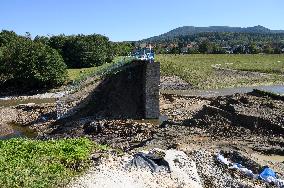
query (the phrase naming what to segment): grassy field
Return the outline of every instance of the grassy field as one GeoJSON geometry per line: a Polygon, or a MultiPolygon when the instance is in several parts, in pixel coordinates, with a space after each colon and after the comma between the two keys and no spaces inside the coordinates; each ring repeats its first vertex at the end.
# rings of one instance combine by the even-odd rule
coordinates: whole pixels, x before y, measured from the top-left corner
{"type": "Polygon", "coordinates": [[[68,71],[68,80],[71,81],[77,81],[85,78],[86,77],[90,76],[94,74],[103,68],[106,68],[112,64],[110,63],[106,63],[108,64],[103,64],[102,66],[96,67],[85,68],[77,69],[70,69],[66,70],[68,71]]]}
{"type": "Polygon", "coordinates": [[[44,141],[36,140],[30,140],[21,138],[21,139],[0,140],[0,187],[24,187],[28,188],[51,187],[58,187],[63,185],[69,181],[71,177],[83,171],[88,165],[90,161],[90,155],[92,151],[100,150],[104,150],[105,146],[100,146],[95,144],[89,140],[84,138],[78,139],[68,139],[44,141]]]}
{"type": "Polygon", "coordinates": [[[161,63],[161,71],[162,75],[167,76],[177,75],[186,81],[192,84],[195,88],[206,89],[246,86],[257,85],[261,85],[284,84],[284,55],[263,55],[259,54],[255,55],[245,55],[207,54],[198,54],[194,55],[157,55],[156,60],[161,63]],[[216,70],[213,66],[217,66],[222,68],[231,69],[242,71],[247,71],[258,72],[256,73],[243,73],[235,71],[228,71],[216,70]],[[270,73],[268,74],[261,74],[263,73],[270,73]]]}
{"type": "Polygon", "coordinates": [[[101,66],[97,67],[84,68],[78,69],[68,69],[68,80],[72,82],[77,81],[79,81],[85,79],[87,77],[92,76],[104,70],[108,70],[107,69],[122,61],[129,61],[130,59],[126,57],[115,57],[112,63],[106,63],[101,66]]]}

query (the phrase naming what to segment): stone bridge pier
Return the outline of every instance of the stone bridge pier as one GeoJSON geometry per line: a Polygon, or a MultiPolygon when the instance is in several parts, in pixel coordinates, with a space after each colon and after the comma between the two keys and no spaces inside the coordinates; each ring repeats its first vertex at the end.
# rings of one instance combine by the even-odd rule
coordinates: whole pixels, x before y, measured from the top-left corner
{"type": "Polygon", "coordinates": [[[60,109],[66,110],[65,105],[60,103],[60,99],[57,104],[58,108],[59,115],[64,113],[61,117],[73,116],[76,112],[79,117],[86,116],[95,116],[100,118],[129,119],[158,119],[160,115],[159,106],[159,96],[160,74],[160,63],[147,61],[135,60],[130,63],[116,69],[106,76],[94,90],[90,92],[87,97],[79,102],[77,106],[76,106],[71,109],[67,109],[72,113],[66,113],[60,109]]]}
{"type": "Polygon", "coordinates": [[[145,63],[144,61],[145,71],[143,75],[144,87],[143,86],[144,100],[144,117],[147,119],[158,119],[160,114],[159,105],[159,95],[160,75],[160,63],[158,62],[152,62],[146,61],[145,63]]]}
{"type": "Polygon", "coordinates": [[[93,96],[92,114],[100,117],[104,117],[120,119],[128,118],[133,119],[158,119],[160,114],[159,109],[159,96],[160,74],[160,62],[153,62],[136,60],[128,64],[123,66],[114,72],[115,73],[107,77],[96,89],[93,96]]]}

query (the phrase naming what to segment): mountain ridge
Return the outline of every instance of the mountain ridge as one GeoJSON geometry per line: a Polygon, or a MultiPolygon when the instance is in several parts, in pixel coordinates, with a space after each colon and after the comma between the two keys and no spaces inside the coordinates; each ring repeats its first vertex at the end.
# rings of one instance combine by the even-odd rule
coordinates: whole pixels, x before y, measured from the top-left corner
{"type": "Polygon", "coordinates": [[[165,33],[160,35],[141,40],[142,41],[153,41],[171,38],[179,37],[201,33],[211,33],[209,32],[216,33],[223,33],[227,32],[232,33],[252,33],[267,34],[271,34],[284,33],[284,30],[272,30],[263,26],[259,25],[258,26],[248,27],[240,27],[220,26],[198,27],[192,26],[184,26],[176,28],[165,33]]]}

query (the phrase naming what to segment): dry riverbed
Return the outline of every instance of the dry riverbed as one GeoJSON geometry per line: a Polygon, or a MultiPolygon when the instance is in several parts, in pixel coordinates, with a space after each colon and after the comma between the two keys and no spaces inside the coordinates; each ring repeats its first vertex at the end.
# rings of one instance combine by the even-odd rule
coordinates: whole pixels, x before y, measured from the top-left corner
{"type": "Polygon", "coordinates": [[[250,178],[235,170],[230,169],[216,160],[216,154],[221,153],[232,161],[241,163],[257,174],[261,172],[263,166],[267,165],[277,172],[280,178],[284,179],[284,106],[284,98],[259,92],[253,92],[248,94],[237,94],[229,96],[213,97],[190,97],[165,94],[160,97],[160,109],[163,116],[163,123],[156,121],[117,120],[99,119],[88,117],[73,120],[68,122],[64,121],[56,121],[55,104],[44,105],[22,106],[0,109],[2,125],[12,120],[25,125],[37,131],[40,139],[86,136],[99,143],[106,144],[120,152],[105,153],[109,157],[101,159],[99,163],[95,162],[86,174],[73,180],[69,186],[74,187],[97,185],[102,187],[116,184],[118,188],[124,185],[132,185],[132,187],[190,187],[183,184],[179,178],[175,178],[173,174],[166,172],[153,173],[145,169],[129,169],[124,167],[138,151],[160,148],[166,151],[172,149],[185,152],[193,166],[190,171],[196,171],[202,187],[268,187],[264,182],[250,178]],[[138,178],[143,176],[145,179],[138,178]]]}

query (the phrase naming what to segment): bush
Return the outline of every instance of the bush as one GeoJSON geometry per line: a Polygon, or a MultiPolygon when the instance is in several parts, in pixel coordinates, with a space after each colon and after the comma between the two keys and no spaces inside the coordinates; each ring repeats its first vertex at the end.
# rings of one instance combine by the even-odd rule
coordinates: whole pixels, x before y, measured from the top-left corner
{"type": "Polygon", "coordinates": [[[31,140],[20,138],[15,139],[5,140],[0,140],[0,187],[21,187],[25,188],[52,187],[61,187],[69,181],[71,177],[81,172],[88,167],[90,162],[89,158],[92,151],[100,150],[103,146],[96,145],[88,139],[84,138],[72,139],[50,140],[45,141],[35,140],[31,140]]]}
{"type": "Polygon", "coordinates": [[[67,77],[67,73],[66,66],[62,58],[58,52],[54,49],[39,42],[33,42],[31,39],[27,38],[18,37],[17,40],[13,40],[1,47],[0,60],[0,76],[1,74],[0,85],[5,87],[9,86],[16,87],[20,89],[27,88],[25,89],[36,88],[47,88],[57,86],[63,84],[67,77]]]}

